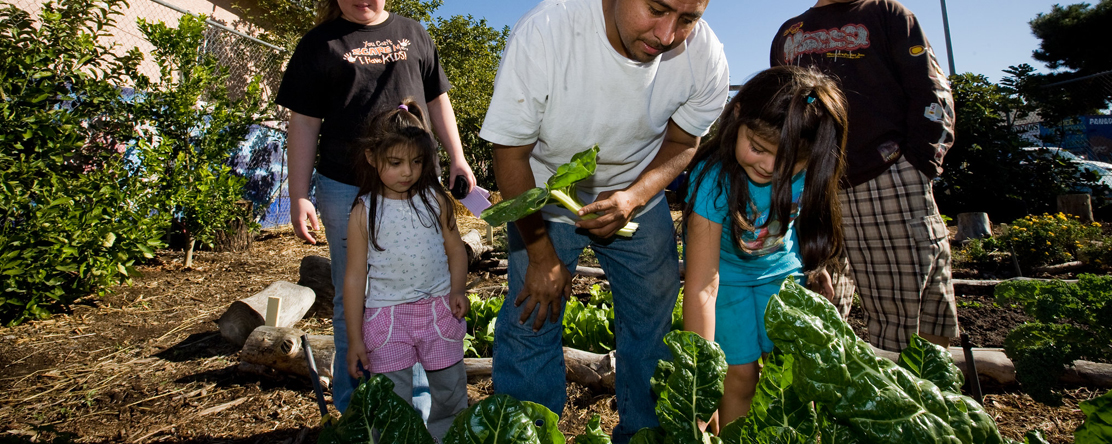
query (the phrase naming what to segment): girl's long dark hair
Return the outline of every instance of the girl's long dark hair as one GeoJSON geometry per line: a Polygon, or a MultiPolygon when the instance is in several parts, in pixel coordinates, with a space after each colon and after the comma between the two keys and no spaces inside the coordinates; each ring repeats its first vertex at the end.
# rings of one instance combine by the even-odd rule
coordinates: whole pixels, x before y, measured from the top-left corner
{"type": "Polygon", "coordinates": [[[426,227],[435,226],[439,231],[441,211],[448,211],[448,227],[455,229],[454,208],[441,208],[439,202],[452,202],[439,182],[436,167],[438,160],[437,143],[429,131],[424,112],[414,100],[406,99],[398,107],[373,117],[362,127],[362,136],[356,139],[356,150],[354,163],[361,166],[356,169],[359,196],[368,195],[368,240],[377,251],[384,251],[377,243],[377,220],[379,199],[383,194],[385,186],[380,177],[376,165],[384,165],[389,154],[398,150],[414,151],[424,159],[419,176],[408,190],[406,197],[417,211],[413,197],[418,195],[428,214],[433,216],[433,220],[427,222],[422,218],[420,222],[426,227]]]}
{"type": "MultiPolygon", "coordinates": [[[[795,221],[805,271],[812,271],[831,263],[843,254],[844,246],[840,206],[837,196],[839,181],[843,173],[847,123],[847,102],[834,81],[817,70],[792,66],[781,66],[762,71],[746,82],[726,107],[718,121],[719,131],[699,148],[690,165],[706,164],[691,181],[692,186],[716,186],[715,200],[724,191],[731,220],[729,229],[734,241],[741,243],[741,233],[766,226],[773,221],[788,221],[792,210],[791,185],[794,167],[801,159],[806,161],[804,187],[800,202],[800,211],[795,221]],[[754,226],[755,215],[750,212],[749,178],[737,160],[736,153],[738,134],[742,127],[747,127],[749,136],[778,142],[772,181],[770,215],[761,227],[754,226]],[[717,176],[710,179],[711,165],[720,165],[717,176]]],[[[698,192],[694,189],[684,211],[685,220],[691,214],[698,192]]],[[[787,223],[781,223],[782,230],[787,229],[787,223]]]]}

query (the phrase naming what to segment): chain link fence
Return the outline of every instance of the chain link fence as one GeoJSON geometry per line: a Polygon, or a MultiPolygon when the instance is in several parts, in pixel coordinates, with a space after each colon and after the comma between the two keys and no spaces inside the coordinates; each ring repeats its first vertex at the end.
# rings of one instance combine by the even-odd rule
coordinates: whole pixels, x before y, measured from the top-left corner
{"type": "Polygon", "coordinates": [[[1112,103],[1112,70],[1099,73],[1044,86],[1049,90],[1068,97],[1104,97],[1104,109],[1100,115],[1087,115],[1079,116],[1052,128],[1041,126],[1039,135],[1042,140],[1052,140],[1058,145],[1077,155],[1089,160],[1112,163],[1112,118],[1109,108],[1112,103]]]}
{"type": "MultiPolygon", "coordinates": [[[[215,57],[229,71],[228,88],[231,97],[241,96],[254,76],[260,76],[265,101],[271,101],[280,83],[288,53],[285,49],[268,43],[254,37],[260,30],[243,18],[239,12],[222,8],[211,0],[128,0],[128,6],[117,16],[114,29],[109,30],[106,44],[114,45],[118,55],[137,47],[145,56],[140,68],[142,73],[152,78],[160,77],[159,68],[150,55],[153,47],[144,37],[138,26],[138,21],[159,22],[175,27],[184,14],[207,17],[203,52],[215,57]]],[[[263,228],[290,224],[289,218],[284,124],[286,116],[276,115],[274,122],[254,127],[229,162],[236,172],[249,179],[244,196],[252,202],[256,218],[263,228]]],[[[0,0],[3,4],[11,4],[28,12],[34,19],[38,18],[45,0],[0,0]]]]}

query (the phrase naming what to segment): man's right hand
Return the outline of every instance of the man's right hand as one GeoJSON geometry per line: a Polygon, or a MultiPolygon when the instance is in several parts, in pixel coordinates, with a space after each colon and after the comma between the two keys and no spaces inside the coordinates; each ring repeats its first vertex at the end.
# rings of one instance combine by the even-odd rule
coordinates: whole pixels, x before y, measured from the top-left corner
{"type": "Polygon", "coordinates": [[[515,306],[525,305],[518,323],[524,324],[535,311],[536,316],[532,326],[534,331],[539,331],[547,319],[555,323],[559,323],[562,306],[571,293],[571,275],[564,264],[557,257],[553,256],[549,258],[542,258],[535,260],[531,257],[525,273],[525,284],[515,300],[515,306]]]}
{"type": "Polygon", "coordinates": [[[291,199],[290,208],[291,221],[296,236],[312,244],[316,244],[316,241],[309,230],[318,231],[320,227],[315,207],[311,201],[307,198],[299,198],[295,199],[291,199]],[[305,221],[308,220],[308,227],[305,221]]]}

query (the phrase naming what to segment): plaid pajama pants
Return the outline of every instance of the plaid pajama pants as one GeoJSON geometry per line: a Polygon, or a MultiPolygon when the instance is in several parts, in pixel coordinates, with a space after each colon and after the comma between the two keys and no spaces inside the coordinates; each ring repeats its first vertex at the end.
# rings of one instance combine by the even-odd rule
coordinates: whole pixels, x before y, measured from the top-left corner
{"type": "Polygon", "coordinates": [[[856,285],[862,301],[870,343],[882,349],[899,352],[908,345],[913,334],[922,333],[954,338],[959,334],[955,300],[951,277],[951,254],[946,226],[936,207],[929,179],[901,157],[889,170],[869,182],[838,192],[842,209],[849,274],[850,279],[835,279],[838,309],[846,316],[852,301],[852,288],[856,285]]]}

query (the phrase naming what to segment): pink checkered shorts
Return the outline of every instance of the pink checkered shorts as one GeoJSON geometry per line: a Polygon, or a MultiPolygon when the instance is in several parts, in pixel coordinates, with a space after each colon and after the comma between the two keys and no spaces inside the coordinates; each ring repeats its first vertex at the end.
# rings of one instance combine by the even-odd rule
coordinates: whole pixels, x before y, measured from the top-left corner
{"type": "Polygon", "coordinates": [[[454,317],[448,304],[448,296],[444,295],[389,307],[367,308],[364,315],[363,336],[370,360],[370,371],[374,373],[386,373],[406,369],[418,362],[426,369],[431,371],[444,369],[463,359],[463,340],[466,330],[465,320],[454,317]]]}

